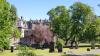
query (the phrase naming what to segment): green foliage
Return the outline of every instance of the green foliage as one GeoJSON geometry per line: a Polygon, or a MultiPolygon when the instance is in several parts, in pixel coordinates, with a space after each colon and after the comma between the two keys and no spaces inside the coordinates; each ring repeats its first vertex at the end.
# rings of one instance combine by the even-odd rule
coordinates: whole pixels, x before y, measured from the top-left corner
{"type": "Polygon", "coordinates": [[[92,24],[87,26],[89,27],[85,30],[84,37],[86,40],[91,41],[96,40],[96,32],[95,25],[92,24]]]}
{"type": "Polygon", "coordinates": [[[70,19],[68,11],[65,6],[57,6],[57,7],[50,10],[47,14],[49,15],[50,23],[51,30],[55,33],[56,36],[63,39],[67,39],[68,37],[68,32],[70,23],[68,22],[70,22],[69,17],[70,19]]]}
{"type": "Polygon", "coordinates": [[[89,13],[93,13],[92,12],[91,8],[87,5],[80,2],[77,2],[72,5],[70,10],[72,15],[71,18],[71,36],[69,36],[73,38],[71,39],[76,39],[76,41],[79,40],[79,39],[82,35],[84,28],[85,23],[87,18],[86,19],[87,15],[91,14],[89,13]]]}
{"type": "Polygon", "coordinates": [[[64,44],[64,40],[59,38],[58,39],[56,42],[56,45],[59,46],[63,46],[64,44]]]}
{"type": "Polygon", "coordinates": [[[57,7],[52,9],[47,13],[49,16],[50,22],[50,26],[52,30],[57,37],[62,39],[67,40],[67,39],[72,41],[74,43],[75,41],[77,45],[78,40],[79,42],[81,38],[84,39],[86,38],[87,40],[92,41],[92,39],[95,39],[97,34],[97,29],[98,31],[100,27],[98,25],[98,28],[96,24],[99,24],[100,22],[98,22],[99,20],[100,19],[96,20],[96,17],[93,12],[91,7],[86,4],[84,4],[80,2],[75,2],[72,6],[71,5],[69,10],[67,10],[65,6],[57,6],[57,7]]]}
{"type": "Polygon", "coordinates": [[[3,38],[4,37],[0,37],[0,44],[1,46],[0,47],[6,49],[10,48],[9,47],[9,39],[5,37],[3,38]]]}
{"type": "Polygon", "coordinates": [[[19,51],[18,56],[36,56],[35,52],[33,51],[35,50],[30,50],[30,48],[24,45],[22,45],[19,47],[19,51]]]}
{"type": "Polygon", "coordinates": [[[21,35],[21,34],[18,28],[14,28],[13,31],[13,37],[19,38],[21,35]]]}
{"type": "Polygon", "coordinates": [[[78,2],[74,3],[70,8],[72,8],[70,10],[72,14],[72,19],[76,21],[76,20],[80,21],[79,20],[83,23],[85,22],[87,18],[86,19],[87,15],[88,15],[92,13],[92,11],[91,7],[87,5],[80,2],[78,2]]]}
{"type": "Polygon", "coordinates": [[[15,23],[17,19],[16,8],[8,2],[5,0],[0,0],[0,46],[1,44],[3,48],[8,48],[9,44],[9,39],[11,36],[14,30],[13,29],[14,25],[15,27],[15,23]]]}
{"type": "Polygon", "coordinates": [[[99,33],[100,35],[100,17],[97,17],[95,21],[96,27],[97,36],[99,33]]]}

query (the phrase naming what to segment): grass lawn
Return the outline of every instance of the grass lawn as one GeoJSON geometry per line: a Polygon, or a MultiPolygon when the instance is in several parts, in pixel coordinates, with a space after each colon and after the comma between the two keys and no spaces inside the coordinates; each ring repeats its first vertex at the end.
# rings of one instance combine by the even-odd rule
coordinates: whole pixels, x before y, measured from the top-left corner
{"type": "Polygon", "coordinates": [[[16,50],[12,53],[11,54],[10,50],[6,50],[2,53],[0,53],[0,56],[17,56],[18,50],[16,50]]]}
{"type": "MultiPolygon", "coordinates": [[[[64,53],[57,53],[57,49],[56,48],[54,53],[49,53],[49,49],[43,49],[45,50],[38,49],[34,52],[38,55],[43,56],[60,56],[64,53]]],[[[82,47],[78,49],[75,49],[63,48],[63,52],[69,51],[73,51],[73,53],[78,54],[83,53],[81,52],[86,52],[87,47],[82,47]]],[[[12,53],[11,54],[10,50],[6,50],[2,53],[0,53],[0,56],[17,56],[18,50],[16,50],[12,53]]],[[[100,56],[100,53],[96,53],[99,54],[100,56]]]]}

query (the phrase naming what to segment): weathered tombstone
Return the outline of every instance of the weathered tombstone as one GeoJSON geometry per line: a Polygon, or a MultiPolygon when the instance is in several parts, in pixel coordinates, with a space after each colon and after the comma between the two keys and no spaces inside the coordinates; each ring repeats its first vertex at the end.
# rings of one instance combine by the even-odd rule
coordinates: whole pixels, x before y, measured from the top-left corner
{"type": "Polygon", "coordinates": [[[54,42],[50,42],[49,51],[50,52],[54,52],[54,42]]]}
{"type": "Polygon", "coordinates": [[[14,52],[14,46],[11,46],[11,52],[14,52]]]}
{"type": "Polygon", "coordinates": [[[63,47],[64,46],[60,45],[57,47],[58,51],[58,52],[62,52],[63,48],[63,47]]]}
{"type": "Polygon", "coordinates": [[[87,51],[90,51],[90,48],[87,48],[87,51]]]}

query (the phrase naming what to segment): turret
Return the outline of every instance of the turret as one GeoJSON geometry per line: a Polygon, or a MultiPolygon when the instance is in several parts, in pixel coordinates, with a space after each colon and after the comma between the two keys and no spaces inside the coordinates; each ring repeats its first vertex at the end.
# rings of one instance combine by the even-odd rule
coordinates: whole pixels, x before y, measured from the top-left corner
{"type": "Polygon", "coordinates": [[[18,28],[23,28],[24,26],[23,21],[23,17],[21,16],[22,17],[18,19],[17,24],[18,28]]]}
{"type": "Polygon", "coordinates": [[[24,28],[23,17],[21,15],[21,19],[20,17],[17,22],[17,26],[19,30],[21,33],[21,37],[24,37],[24,28]]]}

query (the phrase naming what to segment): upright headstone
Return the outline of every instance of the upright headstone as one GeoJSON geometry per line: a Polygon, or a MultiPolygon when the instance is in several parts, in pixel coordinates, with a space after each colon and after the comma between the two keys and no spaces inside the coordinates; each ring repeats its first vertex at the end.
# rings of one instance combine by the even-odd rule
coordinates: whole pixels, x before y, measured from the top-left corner
{"type": "Polygon", "coordinates": [[[60,45],[57,47],[58,51],[58,52],[62,52],[63,51],[63,47],[64,46],[60,45]]]}
{"type": "Polygon", "coordinates": [[[14,52],[14,46],[11,46],[11,52],[14,52]]]}
{"type": "Polygon", "coordinates": [[[54,52],[54,42],[50,42],[49,51],[50,52],[54,52]]]}

